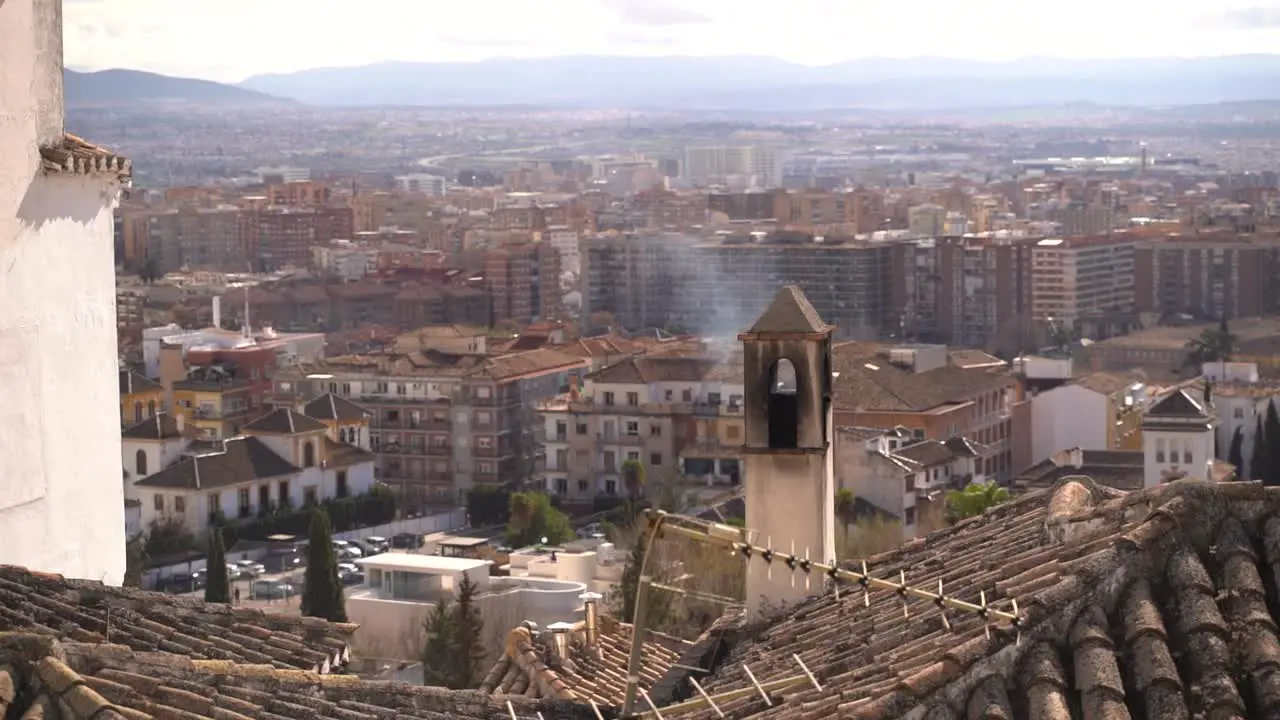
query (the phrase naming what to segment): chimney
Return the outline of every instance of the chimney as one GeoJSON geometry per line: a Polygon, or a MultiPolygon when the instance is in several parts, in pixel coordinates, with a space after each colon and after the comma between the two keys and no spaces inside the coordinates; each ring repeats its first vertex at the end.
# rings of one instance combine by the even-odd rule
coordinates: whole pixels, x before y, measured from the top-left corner
{"type": "Polygon", "coordinates": [[[604,597],[598,593],[587,591],[578,596],[583,601],[586,639],[587,646],[593,650],[599,647],[598,601],[604,597]]]}
{"type": "Polygon", "coordinates": [[[1083,450],[1079,447],[1075,447],[1070,452],[1070,465],[1076,469],[1081,469],[1084,464],[1083,450]]]}
{"type": "Polygon", "coordinates": [[[570,376],[569,381],[569,393],[571,401],[576,402],[580,399],[580,393],[577,376],[570,376]]]}
{"type": "Polygon", "coordinates": [[[181,413],[175,413],[174,416],[177,429],[180,435],[185,432],[185,415],[181,413]]]}
{"type": "Polygon", "coordinates": [[[1208,378],[1206,378],[1203,387],[1203,401],[1206,408],[1212,406],[1212,381],[1208,378]]]}
{"type": "Polygon", "coordinates": [[[221,296],[214,296],[212,299],[212,323],[214,328],[221,328],[221,296]]]}
{"type": "Polygon", "coordinates": [[[565,622],[550,623],[547,628],[551,634],[549,648],[551,655],[551,663],[554,667],[558,667],[569,659],[569,633],[574,628],[572,624],[565,622]]]}

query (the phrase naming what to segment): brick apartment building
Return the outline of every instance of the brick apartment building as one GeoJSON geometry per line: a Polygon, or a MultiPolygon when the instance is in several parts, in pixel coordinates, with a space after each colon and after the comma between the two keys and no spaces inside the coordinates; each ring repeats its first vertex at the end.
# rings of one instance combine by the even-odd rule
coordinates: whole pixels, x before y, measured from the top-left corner
{"type": "Polygon", "coordinates": [[[1134,256],[1134,286],[1136,307],[1139,311],[1166,314],[1187,314],[1203,319],[1247,317],[1276,312],[1280,307],[1280,296],[1274,290],[1280,267],[1280,237],[1223,232],[1171,237],[1138,242],[1134,256]]]}
{"type": "Polygon", "coordinates": [[[475,486],[526,482],[532,478],[538,449],[533,404],[567,390],[571,377],[579,381],[589,368],[589,360],[546,349],[502,355],[487,353],[482,336],[467,338],[405,338],[400,348],[367,355],[342,356],[282,373],[275,381],[275,403],[292,406],[328,392],[357,403],[373,414],[370,423],[371,446],[378,457],[378,476],[402,496],[410,510],[434,502],[462,502],[468,489],[475,486]]]}
{"type": "Polygon", "coordinates": [[[354,232],[354,214],[351,208],[337,207],[273,207],[248,209],[240,214],[240,229],[246,252],[255,262],[255,270],[270,271],[286,267],[305,268],[311,263],[313,246],[327,244],[333,239],[350,239],[354,232]]]}
{"type": "Polygon", "coordinates": [[[485,280],[492,304],[492,325],[511,321],[520,327],[538,320],[558,317],[561,309],[560,258],[558,251],[549,243],[524,243],[485,250],[483,263],[485,280]]]}

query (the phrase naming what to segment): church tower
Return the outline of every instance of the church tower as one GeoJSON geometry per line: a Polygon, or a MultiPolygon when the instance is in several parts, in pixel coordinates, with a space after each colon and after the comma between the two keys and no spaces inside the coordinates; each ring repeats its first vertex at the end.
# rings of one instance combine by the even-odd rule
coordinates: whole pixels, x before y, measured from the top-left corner
{"type": "MultiPolygon", "coordinates": [[[[755,532],[751,542],[824,563],[835,559],[834,477],[832,455],[831,350],[833,327],[824,322],[797,286],[784,287],[752,328],[738,337],[744,345],[745,479],[746,527],[755,532]]],[[[824,591],[825,577],[790,571],[785,564],[750,560],[747,569],[747,606],[754,616],[764,602],[773,605],[793,603],[824,591]]]]}

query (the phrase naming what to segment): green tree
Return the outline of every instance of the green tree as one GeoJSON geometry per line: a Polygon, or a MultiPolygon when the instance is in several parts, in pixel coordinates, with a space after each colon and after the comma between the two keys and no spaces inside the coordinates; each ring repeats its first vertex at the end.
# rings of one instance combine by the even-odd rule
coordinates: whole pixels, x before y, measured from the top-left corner
{"type": "Polygon", "coordinates": [[[1265,447],[1265,440],[1263,420],[1263,415],[1259,414],[1256,419],[1254,439],[1249,470],[1249,479],[1258,481],[1267,475],[1267,457],[1265,447]]]}
{"type": "Polygon", "coordinates": [[[1264,472],[1260,477],[1264,485],[1271,486],[1280,485],[1280,417],[1277,413],[1277,409],[1274,399],[1268,403],[1268,407],[1263,427],[1263,433],[1260,440],[1255,441],[1261,443],[1265,459],[1264,472]]]}
{"type": "Polygon", "coordinates": [[[841,529],[841,534],[847,538],[849,527],[855,520],[856,499],[852,491],[846,488],[841,488],[836,493],[834,499],[834,510],[836,519],[841,529]]]}
{"type": "Polygon", "coordinates": [[[947,493],[948,515],[953,522],[982,514],[988,509],[1008,500],[1010,495],[1008,490],[991,481],[984,483],[972,483],[962,490],[952,490],[947,493]]]}
{"type": "Polygon", "coordinates": [[[1204,363],[1215,362],[1229,362],[1238,348],[1238,339],[1230,330],[1225,316],[1223,316],[1218,327],[1204,330],[1201,334],[1189,341],[1186,346],[1188,353],[1183,365],[1198,370],[1204,363]]]}
{"type": "Polygon", "coordinates": [[[455,630],[453,608],[446,599],[437,604],[424,622],[424,628],[427,640],[423,652],[424,685],[444,687],[452,687],[454,674],[453,653],[455,630]]]}
{"type": "Polygon", "coordinates": [[[534,491],[513,493],[510,500],[511,518],[507,530],[507,538],[510,545],[517,548],[540,543],[545,536],[547,543],[554,545],[567,541],[573,536],[572,528],[566,515],[552,506],[549,498],[545,493],[534,491]]]}
{"type": "MultiPolygon", "coordinates": [[[[635,615],[635,604],[641,571],[644,566],[646,539],[645,534],[633,528],[629,533],[635,537],[631,551],[610,602],[614,614],[626,622],[632,622],[635,615]]],[[[663,625],[667,620],[671,604],[670,593],[652,590],[648,594],[648,608],[646,623],[649,627],[656,628],[663,625]]],[[[656,578],[662,570],[656,561],[648,569],[651,575],[656,578]]]]}
{"type": "Polygon", "coordinates": [[[634,459],[628,459],[621,466],[621,471],[623,482],[629,502],[634,506],[644,487],[646,479],[645,469],[639,461],[634,459]]]}
{"type": "Polygon", "coordinates": [[[230,603],[230,587],[223,538],[221,527],[215,527],[210,528],[208,535],[207,574],[204,598],[206,602],[217,603],[230,603]]]}
{"type": "Polygon", "coordinates": [[[159,263],[154,257],[148,256],[145,260],[140,271],[140,279],[147,284],[151,284],[163,277],[163,273],[160,272],[159,263]]]}
{"type": "Polygon", "coordinates": [[[478,589],[477,585],[464,573],[457,591],[457,600],[454,609],[453,625],[452,662],[455,674],[452,686],[455,689],[473,689],[480,681],[484,671],[485,649],[482,638],[483,622],[475,600],[478,589]]]}
{"type": "Polygon", "coordinates": [[[304,579],[304,590],[301,602],[302,615],[321,618],[334,622],[346,622],[344,589],[338,575],[337,564],[329,518],[323,507],[317,507],[311,510],[307,564],[304,579]]]}
{"type": "Polygon", "coordinates": [[[1228,454],[1227,461],[1234,466],[1238,477],[1243,476],[1245,471],[1242,448],[1243,442],[1243,436],[1242,427],[1237,427],[1233,434],[1228,454]]]}
{"type": "Polygon", "coordinates": [[[697,505],[697,498],[695,493],[685,491],[682,475],[673,471],[662,473],[654,487],[654,507],[669,513],[683,513],[697,505]]]}

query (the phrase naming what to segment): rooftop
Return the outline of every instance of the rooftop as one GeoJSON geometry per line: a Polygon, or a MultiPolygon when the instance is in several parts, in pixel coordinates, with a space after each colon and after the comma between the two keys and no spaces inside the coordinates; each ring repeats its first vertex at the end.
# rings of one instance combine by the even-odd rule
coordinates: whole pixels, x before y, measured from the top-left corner
{"type": "Polygon", "coordinates": [[[416,572],[434,574],[461,573],[487,567],[491,564],[486,560],[407,553],[393,553],[380,554],[367,558],[356,559],[355,562],[363,567],[392,571],[416,572]]]}

